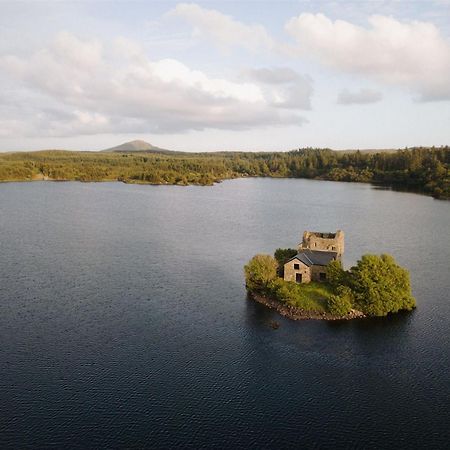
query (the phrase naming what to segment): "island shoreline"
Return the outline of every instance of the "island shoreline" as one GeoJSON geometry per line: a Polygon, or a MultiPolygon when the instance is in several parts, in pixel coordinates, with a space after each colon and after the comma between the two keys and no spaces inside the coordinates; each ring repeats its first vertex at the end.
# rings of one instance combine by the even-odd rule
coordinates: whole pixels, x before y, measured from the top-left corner
{"type": "Polygon", "coordinates": [[[247,292],[249,299],[276,311],[282,316],[292,320],[315,320],[338,321],[343,321],[368,318],[362,312],[353,310],[345,316],[338,316],[328,313],[322,313],[313,311],[309,311],[282,303],[274,298],[266,296],[250,291],[247,292]]]}

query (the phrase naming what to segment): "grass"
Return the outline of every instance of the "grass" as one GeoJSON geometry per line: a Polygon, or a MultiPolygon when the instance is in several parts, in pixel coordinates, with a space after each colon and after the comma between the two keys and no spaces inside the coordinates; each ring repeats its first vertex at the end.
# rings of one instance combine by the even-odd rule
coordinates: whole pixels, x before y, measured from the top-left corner
{"type": "Polygon", "coordinates": [[[333,294],[333,288],[327,283],[312,282],[303,284],[299,284],[294,282],[287,282],[280,279],[274,284],[273,292],[279,300],[287,304],[307,311],[324,312],[328,312],[327,303],[328,298],[333,294]]]}

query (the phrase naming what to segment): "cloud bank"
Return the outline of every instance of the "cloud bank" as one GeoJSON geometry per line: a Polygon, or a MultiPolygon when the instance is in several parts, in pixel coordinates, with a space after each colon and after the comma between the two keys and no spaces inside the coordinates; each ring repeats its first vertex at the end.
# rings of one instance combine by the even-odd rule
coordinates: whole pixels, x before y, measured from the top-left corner
{"type": "Polygon", "coordinates": [[[150,60],[136,42],[121,38],[110,44],[95,40],[83,40],[65,32],[59,34],[51,44],[26,58],[10,55],[0,56],[0,78],[9,88],[11,102],[5,101],[0,108],[0,135],[14,134],[22,125],[22,131],[29,135],[69,136],[79,134],[144,132],[149,133],[166,133],[211,128],[232,130],[280,124],[302,124],[305,120],[293,109],[308,109],[312,91],[309,80],[296,74],[296,80],[289,80],[284,83],[269,84],[253,76],[244,81],[213,77],[194,69],[174,59],[150,60]]]}
{"type": "Polygon", "coordinates": [[[240,47],[248,50],[264,52],[270,51],[295,59],[308,57],[344,73],[358,74],[366,78],[387,84],[409,89],[420,101],[450,100],[450,44],[440,33],[439,29],[431,23],[420,21],[399,21],[390,16],[374,15],[369,17],[367,28],[342,20],[332,20],[323,14],[303,13],[288,20],[284,29],[294,40],[294,44],[279,42],[269,34],[262,25],[248,25],[216,10],[203,8],[196,4],[180,3],[169,14],[181,18],[194,27],[195,33],[208,39],[222,47],[240,47]]]}
{"type": "MultiPolygon", "coordinates": [[[[163,56],[150,58],[137,42],[129,39],[81,39],[73,34],[62,32],[37,49],[24,50],[26,46],[17,46],[17,54],[12,44],[4,43],[0,57],[0,137],[29,136],[72,136],[104,133],[123,134],[127,133],[166,134],[208,129],[225,130],[258,130],[267,126],[301,125],[306,121],[300,112],[311,109],[312,89],[327,91],[325,83],[336,84],[335,73],[349,75],[345,84],[348,88],[338,94],[337,103],[341,105],[360,105],[381,101],[382,93],[370,88],[371,81],[411,92],[413,97],[421,101],[450,100],[450,44],[435,25],[421,21],[402,21],[379,15],[369,17],[367,26],[357,25],[348,21],[331,19],[323,14],[303,13],[288,20],[285,25],[286,37],[275,37],[261,24],[243,22],[213,9],[207,9],[195,4],[181,3],[167,13],[161,23],[169,17],[185,21],[193,30],[197,42],[206,41],[228,50],[239,49],[246,51],[210,63],[204,47],[192,48],[185,55],[168,58],[172,48],[163,47],[163,56]],[[193,56],[193,61],[202,60],[213,72],[201,70],[179,60],[187,61],[193,56]],[[259,67],[242,69],[243,62],[250,55],[259,67]],[[316,81],[292,68],[310,67],[316,81]],[[370,86],[356,91],[358,85],[370,86]],[[275,61],[281,66],[270,65],[275,61]]],[[[333,93],[328,99],[319,98],[319,105],[336,103],[333,93]]]]}
{"type": "Polygon", "coordinates": [[[450,44],[441,36],[439,31],[433,24],[419,21],[402,22],[390,17],[372,15],[369,19],[370,28],[364,28],[342,20],[331,21],[326,15],[305,13],[291,19],[286,24],[286,30],[296,41],[296,45],[292,51],[298,56],[307,56],[315,58],[322,63],[344,72],[356,73],[388,84],[406,87],[418,95],[420,100],[425,101],[450,99],[450,44]]]}

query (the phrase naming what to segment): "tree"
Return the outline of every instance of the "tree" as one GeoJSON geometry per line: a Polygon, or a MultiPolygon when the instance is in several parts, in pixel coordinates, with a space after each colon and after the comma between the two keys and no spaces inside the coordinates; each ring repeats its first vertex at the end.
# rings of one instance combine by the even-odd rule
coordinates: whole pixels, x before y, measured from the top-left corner
{"type": "Polygon", "coordinates": [[[337,316],[344,316],[348,314],[353,307],[353,294],[350,288],[346,286],[339,286],[337,289],[337,294],[329,297],[327,302],[327,306],[330,313],[337,316]]]}
{"type": "Polygon", "coordinates": [[[264,291],[268,289],[271,282],[277,278],[277,262],[272,256],[268,255],[259,254],[254,256],[244,268],[247,288],[256,291],[264,291]]]}
{"type": "Polygon", "coordinates": [[[364,255],[350,271],[349,285],[354,294],[356,307],[367,315],[374,316],[384,316],[392,312],[397,312],[400,310],[412,310],[415,306],[415,300],[412,295],[409,277],[409,273],[397,264],[392,256],[384,254],[380,256],[374,255],[364,255]]]}
{"type": "Polygon", "coordinates": [[[287,261],[298,253],[296,249],[289,248],[287,249],[278,248],[275,252],[274,256],[278,264],[278,275],[281,277],[285,276],[284,275],[284,265],[287,261]]]}
{"type": "Polygon", "coordinates": [[[337,260],[333,260],[328,263],[326,269],[328,282],[334,287],[340,286],[341,285],[346,284],[347,273],[343,268],[341,261],[337,260]]]}

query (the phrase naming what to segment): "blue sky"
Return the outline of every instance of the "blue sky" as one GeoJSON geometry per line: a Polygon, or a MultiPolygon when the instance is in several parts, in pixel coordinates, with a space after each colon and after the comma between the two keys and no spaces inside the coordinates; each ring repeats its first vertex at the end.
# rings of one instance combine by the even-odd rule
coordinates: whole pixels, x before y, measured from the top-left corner
{"type": "Polygon", "coordinates": [[[158,2],[81,1],[25,2],[0,0],[0,151],[57,148],[97,150],[135,139],[144,139],[160,147],[189,151],[228,150],[286,150],[308,146],[337,148],[388,148],[421,145],[445,145],[450,143],[450,1],[336,1],[158,2]]]}

